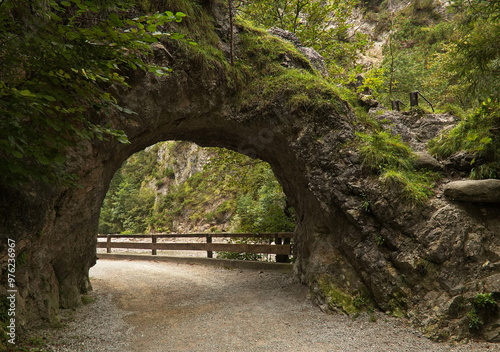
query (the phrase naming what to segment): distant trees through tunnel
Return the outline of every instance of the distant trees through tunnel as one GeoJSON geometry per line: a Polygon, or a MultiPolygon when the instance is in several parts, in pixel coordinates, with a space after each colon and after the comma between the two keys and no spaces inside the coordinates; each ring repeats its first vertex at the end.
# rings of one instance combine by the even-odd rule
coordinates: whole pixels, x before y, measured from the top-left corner
{"type": "MultiPolygon", "coordinates": [[[[268,163],[222,148],[203,148],[193,143],[182,141],[168,141],[156,144],[131,156],[115,174],[102,206],[99,224],[99,233],[103,234],[166,233],[213,232],[282,232],[293,231],[295,226],[294,211],[289,205],[281,186],[275,177],[268,163]]],[[[250,258],[243,259],[260,259],[253,253],[250,258]]]]}

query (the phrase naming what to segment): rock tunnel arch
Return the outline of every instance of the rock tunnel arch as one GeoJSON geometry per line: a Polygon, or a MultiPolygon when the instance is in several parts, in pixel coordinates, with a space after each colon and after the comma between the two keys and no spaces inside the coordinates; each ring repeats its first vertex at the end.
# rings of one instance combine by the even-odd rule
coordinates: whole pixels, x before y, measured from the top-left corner
{"type": "Polygon", "coordinates": [[[2,219],[0,232],[16,238],[17,252],[27,259],[18,269],[18,324],[25,325],[40,320],[57,321],[58,309],[78,306],[81,293],[89,289],[88,271],[95,261],[95,242],[100,208],[110,180],[123,161],[136,152],[162,140],[188,140],[203,146],[224,147],[268,162],[297,213],[295,273],[311,290],[318,303],[327,308],[349,311],[353,305],[353,297],[359,297],[386,311],[411,311],[415,321],[427,324],[434,318],[441,323],[437,327],[464,335],[463,325],[447,324],[448,320],[462,321],[446,308],[458,304],[467,292],[472,295],[480,289],[497,292],[498,269],[492,266],[478,271],[479,261],[494,260],[499,237],[494,235],[499,223],[488,220],[498,218],[498,208],[485,208],[485,214],[436,198],[417,210],[404,206],[396,194],[385,192],[363,168],[353,142],[357,121],[348,106],[297,50],[264,32],[239,26],[237,53],[252,69],[231,67],[223,49],[228,46],[219,20],[219,30],[206,29],[219,38],[216,44],[221,56],[213,58],[159,45],[155,46],[154,61],[174,68],[169,76],[159,77],[139,72],[129,72],[129,89],[114,89],[112,93],[122,105],[136,113],[132,115],[93,116],[101,123],[123,129],[129,138],[131,144],[121,144],[116,141],[89,141],[68,151],[67,170],[78,175],[80,186],[75,188],[34,184],[22,189],[4,189],[0,194],[2,219]],[[464,248],[470,233],[480,234],[482,246],[494,248],[466,258],[464,248]],[[388,245],[378,246],[376,238],[381,236],[388,245]],[[363,210],[367,198],[370,202],[370,213],[363,210]]]}
{"type": "MultiPolygon", "coordinates": [[[[129,145],[114,141],[93,141],[84,143],[69,151],[67,157],[68,170],[79,176],[78,188],[36,185],[26,193],[21,192],[3,193],[4,197],[16,202],[3,212],[18,226],[19,252],[28,251],[30,259],[23,270],[27,279],[20,281],[22,301],[19,324],[24,325],[39,319],[51,321],[56,320],[59,307],[65,308],[77,306],[80,302],[80,294],[89,289],[88,270],[95,262],[95,240],[100,208],[112,176],[128,157],[152,144],[166,140],[188,140],[203,146],[224,147],[268,162],[295,210],[298,218],[297,241],[298,252],[305,253],[304,260],[297,260],[296,268],[305,283],[308,279],[305,269],[311,249],[306,245],[308,238],[318,231],[329,233],[328,209],[318,201],[310,184],[308,158],[318,159],[310,153],[330,141],[328,147],[334,149],[353,135],[349,121],[352,117],[345,103],[340,103],[333,92],[322,86],[325,96],[332,99],[331,110],[318,115],[307,111],[308,107],[291,110],[287,101],[289,92],[283,92],[275,101],[269,100],[264,107],[257,101],[246,101],[243,92],[251,82],[239,83],[239,92],[218,65],[209,69],[189,61],[174,68],[172,75],[160,77],[139,72],[129,72],[130,89],[112,91],[120,104],[135,112],[131,116],[119,115],[100,117],[101,122],[124,130],[130,141],[129,145]],[[30,219],[22,218],[28,206],[38,210],[30,219]]],[[[157,46],[154,51],[157,60],[165,59],[165,47],[157,46]]],[[[289,47],[282,47],[283,52],[292,55],[289,47]]],[[[307,74],[315,75],[310,67],[306,67],[307,74]]]]}

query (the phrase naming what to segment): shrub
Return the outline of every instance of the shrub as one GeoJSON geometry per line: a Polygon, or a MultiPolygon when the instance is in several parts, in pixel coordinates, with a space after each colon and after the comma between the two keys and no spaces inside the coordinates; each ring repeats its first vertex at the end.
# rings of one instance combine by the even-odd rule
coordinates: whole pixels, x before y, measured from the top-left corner
{"type": "Polygon", "coordinates": [[[468,319],[468,326],[470,330],[481,330],[485,324],[489,322],[496,315],[498,307],[493,293],[479,293],[471,299],[472,308],[466,315],[468,319]]]}

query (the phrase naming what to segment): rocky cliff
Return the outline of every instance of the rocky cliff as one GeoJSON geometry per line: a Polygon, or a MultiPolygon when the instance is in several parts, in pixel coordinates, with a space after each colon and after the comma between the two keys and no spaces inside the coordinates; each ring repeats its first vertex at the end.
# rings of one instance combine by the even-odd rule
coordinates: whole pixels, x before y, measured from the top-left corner
{"type": "MultiPolygon", "coordinates": [[[[197,24],[204,35],[196,48],[167,42],[155,47],[155,62],[175,69],[169,77],[158,77],[140,72],[129,72],[130,89],[113,91],[119,101],[138,115],[103,117],[128,134],[131,144],[95,140],[68,151],[67,167],[79,176],[79,187],[65,187],[34,184],[21,189],[2,188],[0,194],[0,235],[15,239],[18,258],[16,281],[19,292],[17,304],[19,326],[41,321],[57,323],[58,309],[79,306],[81,294],[89,289],[88,270],[95,262],[95,245],[100,207],[113,174],[130,155],[155,143],[168,140],[189,140],[204,146],[221,146],[269,162],[297,214],[295,274],[310,287],[316,302],[323,307],[350,313],[364,307],[373,306],[395,315],[408,317],[434,338],[464,337],[477,332],[490,341],[500,341],[499,313],[495,302],[500,292],[500,206],[494,202],[462,202],[444,197],[441,191],[446,181],[463,177],[460,173],[446,168],[447,179],[441,180],[429,200],[419,205],[406,204],[398,187],[386,188],[373,172],[365,168],[357,148],[355,134],[363,125],[337,93],[293,45],[265,32],[245,26],[234,28],[237,63],[230,65],[228,55],[228,30],[223,9],[212,4],[200,6],[194,15],[211,19],[197,24]]],[[[449,117],[438,119],[389,114],[394,122],[385,127],[410,132],[408,141],[418,144],[438,133],[449,117]]],[[[6,242],[2,240],[2,280],[5,276],[6,242]]],[[[6,285],[1,285],[0,294],[5,295],[6,285]]]]}

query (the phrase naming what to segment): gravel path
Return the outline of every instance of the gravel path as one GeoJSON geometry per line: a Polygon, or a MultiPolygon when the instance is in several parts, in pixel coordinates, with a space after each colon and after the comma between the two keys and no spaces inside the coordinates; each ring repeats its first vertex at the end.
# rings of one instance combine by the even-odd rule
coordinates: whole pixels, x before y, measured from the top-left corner
{"type": "Polygon", "coordinates": [[[133,352],[172,352],[176,351],[231,352],[275,351],[308,352],[369,352],[443,352],[500,351],[499,345],[484,343],[472,343],[454,346],[434,343],[423,337],[406,323],[377,313],[376,322],[372,322],[368,315],[362,315],[355,319],[341,315],[323,313],[307,299],[307,288],[293,281],[289,274],[267,271],[231,270],[202,266],[159,262],[100,260],[90,273],[95,302],[78,309],[66,327],[50,334],[50,351],[65,352],[106,352],[110,351],[133,352]]]}

